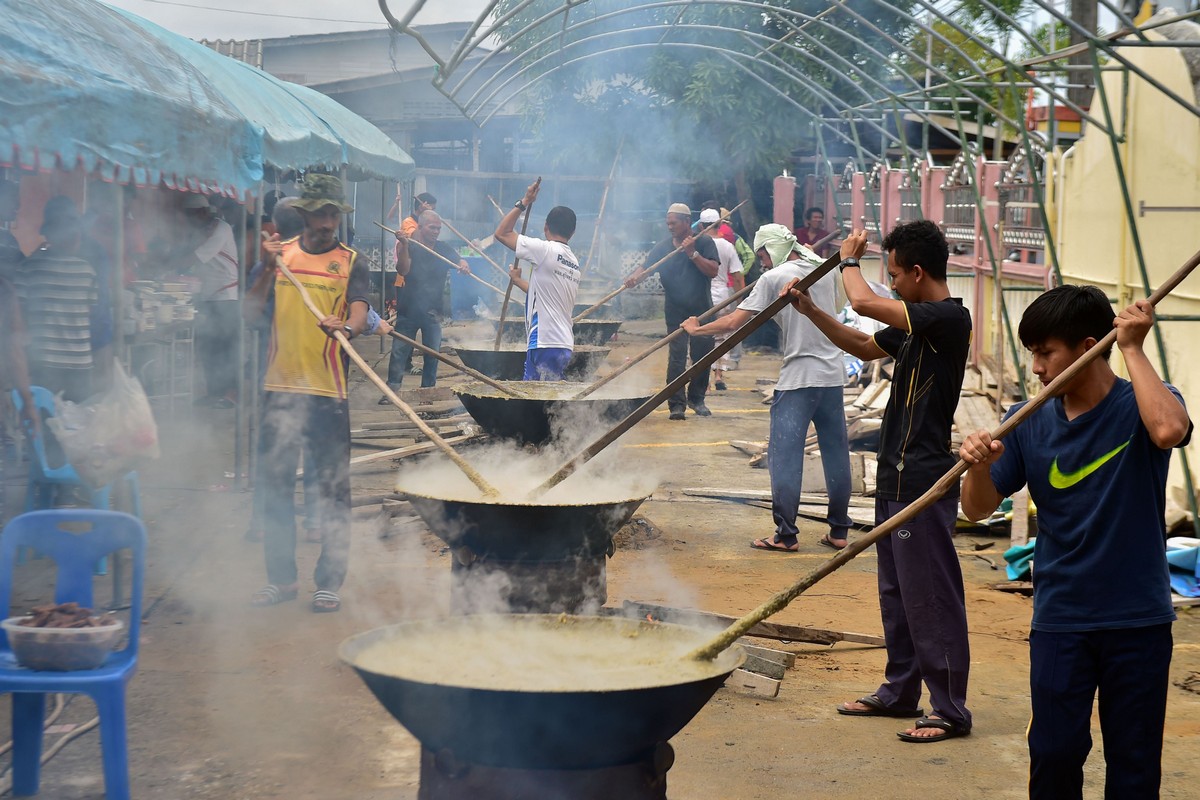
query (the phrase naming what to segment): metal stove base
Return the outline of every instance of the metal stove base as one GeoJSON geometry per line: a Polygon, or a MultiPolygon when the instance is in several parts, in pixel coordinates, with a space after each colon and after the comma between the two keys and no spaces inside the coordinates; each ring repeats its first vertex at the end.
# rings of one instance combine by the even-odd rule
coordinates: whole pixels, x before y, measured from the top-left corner
{"type": "Polygon", "coordinates": [[[559,770],[525,769],[485,766],[462,761],[448,751],[435,752],[422,748],[418,800],[618,800],[666,800],[666,775],[674,761],[673,749],[664,741],[640,760],[629,764],[580,770],[559,770]]]}

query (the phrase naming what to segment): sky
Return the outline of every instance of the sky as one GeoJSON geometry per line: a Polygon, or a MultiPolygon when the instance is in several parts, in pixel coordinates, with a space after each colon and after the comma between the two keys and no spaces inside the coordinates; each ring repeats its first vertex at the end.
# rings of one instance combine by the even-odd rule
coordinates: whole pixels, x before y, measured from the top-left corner
{"type": "MultiPolygon", "coordinates": [[[[357,30],[385,26],[377,0],[211,0],[104,0],[108,4],[134,13],[178,34],[195,39],[242,39],[269,38],[344,30],[357,30]],[[297,19],[293,17],[308,17],[317,19],[297,19]]],[[[488,0],[429,0],[413,21],[417,25],[474,19],[488,4],[488,0]]],[[[393,16],[401,17],[412,7],[414,0],[389,0],[389,7],[393,16]]]]}

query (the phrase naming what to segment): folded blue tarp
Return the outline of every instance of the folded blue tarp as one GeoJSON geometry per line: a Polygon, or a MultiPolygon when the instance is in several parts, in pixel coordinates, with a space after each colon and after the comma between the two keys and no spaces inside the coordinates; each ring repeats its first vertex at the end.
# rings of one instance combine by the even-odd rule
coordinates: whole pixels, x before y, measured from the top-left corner
{"type": "Polygon", "coordinates": [[[1193,545],[1188,547],[1168,548],[1167,553],[1171,587],[1174,592],[1186,597],[1200,597],[1200,546],[1193,545]]]}

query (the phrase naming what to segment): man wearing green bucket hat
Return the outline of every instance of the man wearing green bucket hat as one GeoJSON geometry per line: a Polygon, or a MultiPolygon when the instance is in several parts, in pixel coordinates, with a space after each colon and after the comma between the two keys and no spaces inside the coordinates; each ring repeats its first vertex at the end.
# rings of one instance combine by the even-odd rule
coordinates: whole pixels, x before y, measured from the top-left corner
{"type": "Polygon", "coordinates": [[[261,314],[272,285],[274,296],[259,443],[260,472],[257,490],[263,492],[264,544],[268,584],[252,596],[252,606],[270,606],[298,597],[294,508],[295,475],[302,450],[306,455],[305,471],[315,471],[317,488],[316,515],[322,536],[322,550],[313,576],[316,587],[311,602],[313,612],[338,611],[342,602],[338,593],[347,572],[350,520],[348,363],[332,333],[341,329],[349,339],[367,330],[369,276],[366,266],[358,263],[358,254],[337,239],[342,214],[353,209],[346,202],[341,181],[333,176],[312,174],[303,183],[301,196],[291,204],[305,220],[302,234],[283,243],[274,237],[266,243],[305,287],[312,301],[325,316],[316,326],[297,288],[269,262],[247,294],[247,318],[261,314]]]}

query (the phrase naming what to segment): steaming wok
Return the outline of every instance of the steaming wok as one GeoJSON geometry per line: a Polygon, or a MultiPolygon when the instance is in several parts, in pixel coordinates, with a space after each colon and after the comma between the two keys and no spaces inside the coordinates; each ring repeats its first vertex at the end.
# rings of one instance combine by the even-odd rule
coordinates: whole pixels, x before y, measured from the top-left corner
{"type": "MultiPolygon", "coordinates": [[[[490,346],[476,348],[462,347],[453,348],[463,364],[494,379],[508,381],[519,381],[523,377],[526,349],[501,348],[499,351],[490,346]]],[[[565,379],[569,381],[584,381],[589,379],[607,359],[610,349],[605,347],[577,346],[574,350],[570,361],[565,372],[565,379]]]]}
{"type": "Polygon", "coordinates": [[[535,397],[509,397],[480,382],[475,382],[453,390],[468,412],[486,432],[496,437],[515,440],[523,445],[541,446],[570,427],[594,429],[597,424],[609,428],[626,417],[648,399],[650,395],[617,397],[590,396],[582,399],[571,399],[587,387],[581,383],[547,382],[525,382],[516,384],[514,388],[535,397]]]}
{"type": "Polygon", "coordinates": [[[615,335],[622,324],[622,320],[610,319],[594,319],[589,317],[574,323],[573,328],[573,336],[576,344],[604,345],[615,335]]]}
{"type": "Polygon", "coordinates": [[[631,763],[681,730],[700,710],[746,656],[738,647],[728,649],[712,662],[682,660],[689,648],[707,641],[708,633],[683,626],[612,617],[571,617],[564,615],[482,615],[404,623],[380,628],[348,638],[339,648],[340,659],[352,666],[385,708],[429,750],[447,749],[467,760],[490,766],[525,768],[582,769],[631,763]],[[383,656],[390,643],[395,646],[395,661],[383,656]],[[611,663],[596,664],[608,654],[611,663]],[[637,668],[653,661],[645,671],[637,668]]]}
{"type": "MultiPolygon", "coordinates": [[[[576,344],[604,345],[615,335],[623,320],[605,319],[595,319],[588,317],[573,324],[573,337],[576,344]]],[[[504,323],[504,331],[501,338],[501,342],[516,342],[525,343],[526,331],[524,317],[519,318],[505,318],[504,323]]],[[[491,318],[493,332],[499,321],[498,318],[491,318]]]]}
{"type": "Polygon", "coordinates": [[[434,534],[452,548],[467,547],[478,557],[512,561],[560,561],[581,556],[602,556],[607,553],[613,536],[632,516],[649,495],[611,501],[579,504],[540,504],[478,500],[472,501],[444,498],[406,491],[398,487],[434,534]]]}
{"type": "MultiPolygon", "coordinates": [[[[611,305],[605,304],[587,316],[585,319],[598,320],[609,320],[615,317],[616,311],[611,305]]],[[[573,308],[572,313],[572,317],[577,316],[595,304],[593,300],[592,302],[577,302],[573,308]]]]}

